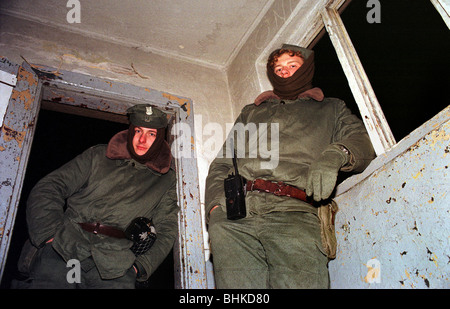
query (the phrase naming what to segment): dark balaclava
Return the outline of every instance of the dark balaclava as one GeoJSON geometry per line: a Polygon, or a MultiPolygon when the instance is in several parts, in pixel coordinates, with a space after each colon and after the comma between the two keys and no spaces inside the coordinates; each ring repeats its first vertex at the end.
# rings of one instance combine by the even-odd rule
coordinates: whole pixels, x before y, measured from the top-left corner
{"type": "Polygon", "coordinates": [[[304,63],[291,77],[283,78],[275,74],[273,69],[270,65],[268,60],[267,67],[267,72],[268,78],[274,88],[273,91],[276,95],[282,99],[296,99],[298,95],[312,88],[312,81],[314,74],[314,52],[308,49],[292,45],[284,44],[281,49],[278,49],[271,53],[269,60],[275,54],[282,49],[302,52],[304,63]]]}
{"type": "Polygon", "coordinates": [[[127,147],[131,157],[138,162],[143,164],[155,160],[163,149],[163,145],[165,142],[165,129],[167,125],[167,117],[165,113],[156,108],[155,108],[148,104],[140,104],[129,108],[127,112],[129,116],[130,126],[128,130],[127,147]],[[137,155],[135,151],[132,143],[134,136],[136,127],[152,128],[157,130],[157,134],[155,140],[152,145],[144,155],[137,155]]]}

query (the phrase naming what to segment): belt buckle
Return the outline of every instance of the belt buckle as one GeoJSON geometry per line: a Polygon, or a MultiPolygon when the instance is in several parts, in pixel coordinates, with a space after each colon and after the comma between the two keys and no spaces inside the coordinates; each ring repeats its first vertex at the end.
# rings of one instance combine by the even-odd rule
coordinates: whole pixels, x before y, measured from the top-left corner
{"type": "Polygon", "coordinates": [[[277,196],[281,196],[282,195],[282,191],[287,185],[284,183],[280,181],[275,184],[279,187],[274,190],[273,194],[277,196]]]}
{"type": "Polygon", "coordinates": [[[97,235],[100,227],[100,223],[98,222],[97,222],[94,228],[93,233],[93,234],[97,235]]]}
{"type": "Polygon", "coordinates": [[[253,190],[255,183],[256,179],[255,179],[251,181],[251,186],[249,190],[247,191],[253,191],[253,190]]]}

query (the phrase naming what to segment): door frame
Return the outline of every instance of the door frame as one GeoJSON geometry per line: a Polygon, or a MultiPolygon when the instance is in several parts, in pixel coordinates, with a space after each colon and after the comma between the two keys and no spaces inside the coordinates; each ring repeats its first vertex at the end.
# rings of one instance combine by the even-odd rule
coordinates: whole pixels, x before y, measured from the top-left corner
{"type": "Polygon", "coordinates": [[[207,288],[206,262],[204,257],[203,238],[198,172],[194,141],[194,118],[193,103],[191,99],[152,89],[105,79],[79,73],[58,70],[44,66],[25,63],[18,65],[10,62],[1,57],[0,70],[17,74],[17,83],[10,98],[0,134],[0,167],[2,171],[0,178],[0,221],[0,280],[3,273],[13,229],[29,154],[33,140],[35,128],[42,102],[54,109],[119,122],[126,122],[126,108],[139,103],[147,103],[159,108],[171,115],[169,122],[173,126],[180,123],[189,126],[191,132],[183,132],[182,136],[174,137],[178,132],[174,131],[171,135],[172,151],[174,158],[177,177],[178,203],[180,208],[178,224],[178,236],[174,248],[175,278],[175,288],[207,288]]]}

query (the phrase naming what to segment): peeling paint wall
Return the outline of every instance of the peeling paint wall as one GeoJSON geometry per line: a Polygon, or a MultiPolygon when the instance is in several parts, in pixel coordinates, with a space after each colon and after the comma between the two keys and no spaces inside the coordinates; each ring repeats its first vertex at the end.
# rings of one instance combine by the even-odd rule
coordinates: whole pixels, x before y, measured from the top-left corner
{"type": "Polygon", "coordinates": [[[18,67],[13,65],[6,60],[2,59],[0,67],[1,71],[13,72],[7,68],[17,68],[17,82],[11,93],[11,97],[4,116],[0,132],[0,241],[0,280],[3,273],[3,268],[5,261],[5,252],[7,252],[12,234],[17,209],[18,201],[22,188],[22,182],[31,144],[35,126],[36,112],[39,106],[40,88],[41,83],[31,69],[23,66],[18,67]]]}
{"type": "MultiPolygon", "coordinates": [[[[449,172],[450,154],[450,111],[449,107],[434,118],[446,119],[441,123],[433,120],[417,130],[416,134],[397,146],[401,148],[408,144],[404,149],[395,149],[397,155],[375,169],[369,166],[365,173],[371,175],[336,198],[340,208],[336,220],[336,230],[338,241],[338,249],[337,258],[329,263],[331,288],[450,288],[449,278],[450,270],[450,248],[449,244],[450,228],[449,222],[450,200],[450,176],[449,172]]],[[[386,160],[382,156],[376,160],[386,160]]]]}

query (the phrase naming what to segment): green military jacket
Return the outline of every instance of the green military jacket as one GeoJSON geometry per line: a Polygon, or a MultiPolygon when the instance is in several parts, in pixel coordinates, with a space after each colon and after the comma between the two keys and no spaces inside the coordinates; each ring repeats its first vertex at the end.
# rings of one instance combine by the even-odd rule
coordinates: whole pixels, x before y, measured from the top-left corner
{"type": "MultiPolygon", "coordinates": [[[[323,98],[323,93],[316,87],[322,95],[321,99],[316,100],[311,97],[305,97],[294,100],[282,100],[270,97],[259,105],[251,104],[244,107],[235,122],[235,128],[243,125],[247,130],[245,140],[245,155],[242,154],[242,147],[239,142],[239,138],[235,136],[234,144],[237,151],[237,161],[240,175],[249,180],[260,178],[276,182],[281,181],[287,184],[295,186],[301,189],[305,189],[308,169],[312,162],[320,156],[323,151],[332,145],[341,145],[348,149],[351,155],[349,163],[340,170],[360,172],[365,169],[375,156],[373,148],[365,128],[361,120],[351,113],[343,101],[333,98],[323,98]],[[251,127],[255,125],[259,129],[256,135],[251,132],[251,127]],[[278,164],[273,156],[278,146],[278,164]],[[268,154],[266,149],[272,150],[272,159],[268,154]],[[277,128],[270,124],[276,124],[277,128]]],[[[226,141],[222,149],[210,165],[209,173],[206,180],[205,207],[208,221],[210,210],[216,205],[220,205],[225,212],[224,180],[233,170],[231,155],[226,141]]],[[[247,193],[246,198],[247,216],[253,213],[265,213],[275,211],[303,211],[314,212],[318,210],[309,204],[293,198],[253,191],[247,193]]]]}
{"type": "Polygon", "coordinates": [[[178,209],[176,191],[176,179],[175,172],[167,167],[162,174],[124,155],[127,131],[123,131],[112,138],[109,147],[113,143],[115,151],[107,157],[107,145],[100,145],[92,147],[39,181],[30,193],[27,206],[27,220],[31,242],[38,247],[53,237],[52,246],[65,260],[75,259],[82,261],[92,255],[102,279],[112,279],[123,275],[135,263],[145,269],[146,275],[138,280],[146,280],[160,264],[172,249],[177,232],[177,217],[178,209]],[[152,219],[156,229],[157,238],[153,246],[144,254],[137,257],[129,249],[133,243],[127,239],[120,239],[86,232],[77,224],[83,222],[97,222],[124,230],[133,219],[140,216],[152,219]]]}

